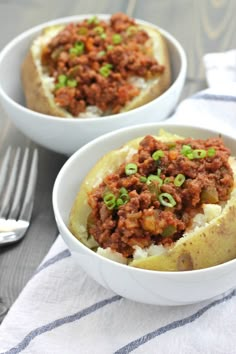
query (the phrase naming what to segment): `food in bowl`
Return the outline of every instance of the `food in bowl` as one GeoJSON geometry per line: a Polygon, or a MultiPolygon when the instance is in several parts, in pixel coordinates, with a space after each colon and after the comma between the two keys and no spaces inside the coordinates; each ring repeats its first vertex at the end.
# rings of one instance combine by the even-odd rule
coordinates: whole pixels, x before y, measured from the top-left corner
{"type": "Polygon", "coordinates": [[[129,111],[151,101],[162,94],[171,85],[171,73],[169,56],[165,40],[161,33],[156,28],[143,24],[139,24],[133,19],[122,13],[113,14],[108,21],[94,16],[75,23],[53,25],[45,29],[34,41],[22,65],[22,81],[27,107],[35,111],[59,117],[95,117],[106,116],[129,111]]]}
{"type": "Polygon", "coordinates": [[[148,135],[129,141],[119,149],[111,151],[98,161],[86,177],[80,188],[70,213],[69,226],[70,232],[85,245],[104,257],[135,267],[152,270],[169,271],[179,271],[205,268],[214,266],[236,258],[236,160],[231,154],[220,136],[203,139],[184,138],[161,130],[159,136],[148,135]]]}

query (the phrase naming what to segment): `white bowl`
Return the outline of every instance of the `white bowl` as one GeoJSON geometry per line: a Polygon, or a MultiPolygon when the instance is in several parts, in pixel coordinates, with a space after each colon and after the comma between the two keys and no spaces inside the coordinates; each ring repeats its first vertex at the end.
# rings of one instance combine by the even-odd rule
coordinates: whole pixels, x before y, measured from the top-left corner
{"type": "MultiPolygon", "coordinates": [[[[155,124],[141,125],[122,129],[105,135],[94,140],[83,147],[70,157],[60,171],[55,183],[53,193],[53,204],[56,221],[61,235],[68,246],[74,258],[78,263],[78,267],[83,268],[85,272],[104,287],[111,290],[124,297],[137,301],[150,304],[163,305],[181,305],[198,302],[214,297],[228,290],[236,285],[236,259],[217,266],[206,269],[181,272],[169,272],[144,270],[130,267],[112,261],[101,256],[84,246],[79,240],[75,238],[67,228],[69,213],[76,195],[79,189],[80,184],[90,169],[106,152],[118,148],[131,139],[148,134],[157,134],[160,128],[187,137],[191,136],[194,138],[206,138],[218,134],[215,131],[178,125],[157,123],[155,124]]],[[[236,155],[236,140],[228,136],[224,136],[225,143],[231,150],[233,155],[236,155]]]]}
{"type": "MultiPolygon", "coordinates": [[[[143,123],[160,121],[166,118],[172,112],[178,101],[183,87],[186,75],[186,57],[183,49],[177,40],[167,32],[159,28],[165,38],[167,43],[171,61],[172,75],[172,84],[168,90],[158,98],[143,106],[126,113],[100,118],[89,118],[80,119],[56,118],[51,116],[38,113],[26,108],[24,102],[24,97],[21,84],[20,73],[21,64],[34,38],[38,36],[42,29],[53,24],[75,22],[91,16],[91,15],[76,16],[58,19],[54,21],[48,22],[26,31],[14,39],[4,48],[0,54],[0,100],[2,105],[9,117],[20,130],[26,135],[39,144],[54,151],[66,154],[72,154],[80,147],[94,138],[108,132],[123,127],[143,123]]],[[[110,15],[98,15],[100,18],[107,19],[110,15]]],[[[146,22],[137,20],[138,23],[145,23],[156,28],[157,27],[146,22]]]]}

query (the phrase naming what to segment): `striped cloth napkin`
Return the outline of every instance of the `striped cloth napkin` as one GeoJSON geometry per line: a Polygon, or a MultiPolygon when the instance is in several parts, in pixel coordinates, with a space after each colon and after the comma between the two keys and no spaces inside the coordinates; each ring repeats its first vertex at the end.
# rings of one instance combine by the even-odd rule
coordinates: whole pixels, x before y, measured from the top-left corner
{"type": "MultiPolygon", "coordinates": [[[[219,297],[201,303],[179,307],[165,307],[139,304],[123,298],[103,288],[85,274],[74,261],[67,247],[60,236],[59,236],[46,257],[20,295],[4,320],[0,328],[0,354],[16,354],[20,353],[37,354],[68,354],[72,353],[91,354],[124,354],[132,352],[137,353],[193,354],[197,353],[206,354],[218,353],[227,354],[236,354],[236,290],[232,289],[219,297]]],[[[222,132],[230,132],[236,134],[236,50],[221,54],[207,54],[204,59],[209,86],[214,82],[214,87],[198,93],[192,97],[182,102],[173,117],[173,121],[192,125],[215,126],[222,132]],[[219,85],[215,78],[220,72],[220,80],[219,85]]]]}

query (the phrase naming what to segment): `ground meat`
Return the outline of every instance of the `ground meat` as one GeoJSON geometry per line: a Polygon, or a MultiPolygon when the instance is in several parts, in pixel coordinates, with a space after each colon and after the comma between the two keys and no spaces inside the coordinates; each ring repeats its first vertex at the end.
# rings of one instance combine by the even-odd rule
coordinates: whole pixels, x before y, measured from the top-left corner
{"type": "Polygon", "coordinates": [[[137,168],[131,174],[127,173],[127,164],[123,164],[113,173],[106,176],[101,184],[88,194],[88,202],[91,208],[91,214],[89,219],[94,221],[88,225],[88,231],[95,239],[101,247],[109,247],[127,257],[133,256],[134,246],[147,247],[153,244],[169,244],[177,240],[190,225],[193,218],[197,213],[202,212],[202,203],[218,203],[228,200],[234,184],[233,173],[228,161],[230,153],[220,138],[212,138],[205,140],[186,139],[177,141],[173,144],[162,143],[151,136],[146,136],[140,143],[138,152],[132,156],[131,164],[137,168]],[[114,204],[105,203],[107,194],[113,199],[114,204]],[[183,182],[178,184],[180,174],[183,182]],[[172,200],[166,199],[166,195],[171,196],[172,200]],[[161,156],[155,157],[156,152],[161,156]]]}
{"type": "Polygon", "coordinates": [[[43,48],[41,59],[44,68],[55,80],[56,84],[54,92],[55,100],[58,105],[71,113],[75,117],[86,110],[86,106],[97,106],[104,114],[111,113],[118,113],[126,104],[140,93],[140,89],[131,84],[130,78],[135,77],[142,77],[145,79],[149,79],[161,74],[164,70],[164,66],[160,65],[154,57],[149,35],[145,31],[140,29],[133,19],[122,13],[117,13],[112,16],[109,22],[99,20],[95,17],[85,20],[77,24],[71,23],[69,24],[43,48]]]}

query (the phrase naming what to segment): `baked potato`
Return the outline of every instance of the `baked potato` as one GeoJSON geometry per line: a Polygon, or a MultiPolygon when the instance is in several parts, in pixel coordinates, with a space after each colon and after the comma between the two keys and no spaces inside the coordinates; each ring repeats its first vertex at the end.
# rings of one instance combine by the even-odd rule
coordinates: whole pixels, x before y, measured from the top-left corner
{"type": "Polygon", "coordinates": [[[42,33],[34,40],[23,62],[21,74],[24,93],[27,107],[36,111],[58,117],[98,117],[127,111],[143,105],[162,94],[171,84],[171,72],[168,51],[165,41],[161,33],[154,28],[139,24],[124,14],[119,13],[111,16],[109,21],[101,20],[95,16],[84,20],[78,23],[70,23],[66,25],[55,25],[44,29],[42,33]]]}
{"type": "Polygon", "coordinates": [[[161,131],[159,136],[146,136],[130,141],[122,147],[106,154],[93,168],[86,177],[80,188],[71,210],[69,220],[69,228],[73,235],[85,245],[104,257],[135,267],[152,270],[167,271],[177,271],[201,269],[217,265],[236,258],[236,159],[232,156],[220,137],[214,137],[207,140],[184,138],[161,131]]]}

